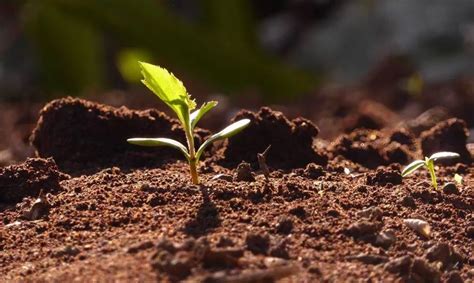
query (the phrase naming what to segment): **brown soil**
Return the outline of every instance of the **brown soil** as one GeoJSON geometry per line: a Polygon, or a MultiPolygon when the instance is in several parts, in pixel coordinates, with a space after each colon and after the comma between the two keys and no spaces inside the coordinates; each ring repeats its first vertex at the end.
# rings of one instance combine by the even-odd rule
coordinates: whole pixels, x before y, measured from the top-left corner
{"type": "MultiPolygon", "coordinates": [[[[217,145],[203,163],[201,169],[202,186],[190,185],[187,165],[174,152],[163,149],[150,151],[128,146],[124,141],[127,137],[141,135],[180,137],[181,133],[173,120],[158,112],[117,109],[80,100],[66,99],[53,102],[43,109],[33,140],[41,157],[53,156],[58,168],[51,159],[32,159],[0,170],[1,217],[0,230],[0,281],[72,281],[89,282],[106,281],[271,282],[276,280],[298,282],[385,281],[425,282],[474,280],[474,171],[471,160],[461,159],[462,163],[438,169],[440,189],[434,191],[424,170],[402,179],[400,175],[401,165],[421,156],[423,139],[408,129],[355,130],[336,139],[326,147],[316,137],[318,130],[310,121],[300,118],[289,121],[283,114],[264,108],[257,113],[243,111],[234,118],[251,117],[253,125],[224,144],[217,145]],[[272,147],[266,158],[271,171],[268,180],[257,168],[256,158],[270,143],[272,147]],[[250,177],[240,181],[236,167],[243,159],[254,165],[250,177]],[[463,176],[462,184],[443,185],[452,181],[455,173],[463,176]],[[31,211],[43,202],[41,213],[31,211]],[[46,194],[35,201],[42,188],[46,194]],[[421,228],[428,223],[430,232],[421,228]],[[26,216],[36,214],[35,220],[26,216]]],[[[453,123],[449,120],[430,129],[443,139],[453,123]]],[[[447,134],[452,143],[466,147],[465,136],[447,134]]]]}

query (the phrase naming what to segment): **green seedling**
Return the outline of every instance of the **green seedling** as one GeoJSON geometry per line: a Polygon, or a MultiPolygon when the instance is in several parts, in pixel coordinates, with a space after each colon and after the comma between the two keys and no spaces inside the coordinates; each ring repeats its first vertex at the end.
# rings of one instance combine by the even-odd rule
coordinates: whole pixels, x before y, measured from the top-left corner
{"type": "Polygon", "coordinates": [[[175,140],[167,138],[131,138],[126,140],[132,144],[151,147],[158,146],[167,146],[172,147],[181,151],[185,157],[189,164],[191,177],[193,184],[199,184],[197,166],[202,155],[207,146],[218,140],[228,138],[236,134],[249,125],[250,119],[243,119],[233,123],[217,133],[210,136],[196,151],[193,132],[198,121],[209,111],[217,105],[216,101],[205,102],[199,109],[195,110],[196,106],[195,102],[188,93],[182,82],[164,68],[143,62],[139,62],[144,79],[142,81],[148,88],[175,112],[184,130],[187,142],[187,147],[175,140]]]}
{"type": "Polygon", "coordinates": [[[438,189],[437,178],[435,172],[434,162],[440,159],[456,158],[459,157],[459,153],[449,152],[438,152],[428,157],[423,160],[416,160],[414,161],[404,168],[401,174],[403,178],[404,177],[412,173],[423,166],[426,167],[430,175],[432,184],[435,189],[438,189]]]}

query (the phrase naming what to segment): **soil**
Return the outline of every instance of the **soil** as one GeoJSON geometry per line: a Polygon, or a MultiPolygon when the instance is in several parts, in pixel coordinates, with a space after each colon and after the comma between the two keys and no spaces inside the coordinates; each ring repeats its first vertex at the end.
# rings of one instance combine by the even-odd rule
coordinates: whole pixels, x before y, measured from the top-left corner
{"type": "MultiPolygon", "coordinates": [[[[115,108],[78,99],[67,98],[54,101],[43,108],[32,138],[38,157],[0,169],[0,281],[35,282],[63,281],[96,282],[108,281],[129,282],[338,282],[353,281],[416,282],[472,282],[474,278],[474,172],[471,155],[466,144],[466,125],[461,119],[450,119],[416,132],[408,121],[396,128],[385,127],[384,122],[364,130],[351,124],[346,133],[329,141],[318,139],[318,127],[304,118],[289,119],[279,112],[264,107],[259,112],[242,111],[233,119],[250,118],[253,125],[228,141],[215,145],[207,154],[200,167],[202,185],[191,185],[187,164],[174,152],[164,148],[142,149],[125,143],[127,137],[157,135],[184,139],[176,121],[155,110],[143,111],[115,108]],[[462,155],[455,163],[438,166],[439,191],[432,188],[426,171],[421,170],[405,178],[400,175],[401,167],[427,151],[444,149],[445,145],[455,145],[462,155]],[[261,153],[269,146],[265,171],[258,164],[257,153],[261,153]],[[462,184],[454,181],[454,174],[462,175],[462,184]]],[[[209,134],[208,130],[199,130],[199,139],[209,134]]]]}

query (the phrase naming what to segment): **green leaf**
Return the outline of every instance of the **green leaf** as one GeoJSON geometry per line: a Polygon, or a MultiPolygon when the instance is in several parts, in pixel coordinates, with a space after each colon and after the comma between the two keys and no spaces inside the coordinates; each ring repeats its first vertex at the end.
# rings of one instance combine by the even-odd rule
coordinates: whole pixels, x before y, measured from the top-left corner
{"type": "Polygon", "coordinates": [[[422,166],[423,166],[426,164],[425,161],[421,160],[415,160],[404,168],[401,174],[402,176],[403,177],[404,177],[412,173],[422,166]]]}
{"type": "Polygon", "coordinates": [[[453,152],[436,152],[428,158],[435,161],[439,159],[456,158],[460,157],[461,156],[457,153],[453,152]]]}
{"type": "Polygon", "coordinates": [[[203,104],[200,109],[197,110],[192,113],[191,112],[190,119],[191,123],[191,127],[193,130],[197,123],[204,115],[218,104],[217,101],[211,101],[203,104]]]}
{"type": "Polygon", "coordinates": [[[185,146],[179,142],[175,140],[167,138],[129,138],[131,139],[127,139],[127,142],[131,144],[150,147],[163,146],[167,146],[175,148],[179,150],[185,155],[186,159],[189,159],[189,154],[185,146]]]}
{"type": "Polygon", "coordinates": [[[201,145],[196,154],[196,159],[199,160],[201,155],[207,146],[216,141],[230,137],[238,133],[248,126],[249,125],[251,121],[248,119],[242,119],[228,126],[219,132],[215,134],[210,137],[201,145]]]}
{"type": "Polygon", "coordinates": [[[462,185],[463,181],[463,177],[460,175],[456,173],[454,176],[454,179],[457,184],[462,185]]]}
{"type": "Polygon", "coordinates": [[[185,128],[189,127],[189,113],[196,107],[196,103],[192,100],[182,82],[164,68],[143,62],[138,62],[142,70],[142,74],[144,78],[142,82],[154,93],[174,111],[185,128]]]}

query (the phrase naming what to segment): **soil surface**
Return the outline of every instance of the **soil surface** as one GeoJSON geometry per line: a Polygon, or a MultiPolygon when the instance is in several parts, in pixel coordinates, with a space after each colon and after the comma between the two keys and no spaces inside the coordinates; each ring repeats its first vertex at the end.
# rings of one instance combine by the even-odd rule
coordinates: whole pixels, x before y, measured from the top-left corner
{"type": "MultiPolygon", "coordinates": [[[[412,282],[473,282],[474,275],[474,171],[465,121],[450,119],[422,128],[419,121],[405,121],[396,127],[386,127],[387,121],[373,123],[364,118],[347,121],[347,131],[332,140],[319,140],[317,126],[303,118],[287,119],[283,113],[264,108],[257,112],[241,111],[234,119],[249,117],[253,124],[240,134],[211,148],[201,163],[201,186],[191,185],[187,164],[174,152],[164,148],[144,149],[126,144],[126,138],[142,135],[184,138],[175,120],[156,110],[140,111],[111,107],[77,99],[68,98],[51,102],[42,110],[32,138],[38,157],[16,165],[0,168],[0,281],[35,282],[100,282],[107,281],[130,282],[336,282],[357,281],[412,282]],[[426,171],[421,170],[403,179],[400,174],[402,167],[414,159],[437,150],[457,150],[462,158],[437,167],[439,190],[433,189],[426,171]],[[271,145],[266,157],[269,174],[259,164],[256,156],[271,145]],[[455,173],[463,178],[455,182],[455,173]]],[[[198,130],[199,140],[210,133],[206,130],[198,130]]]]}

